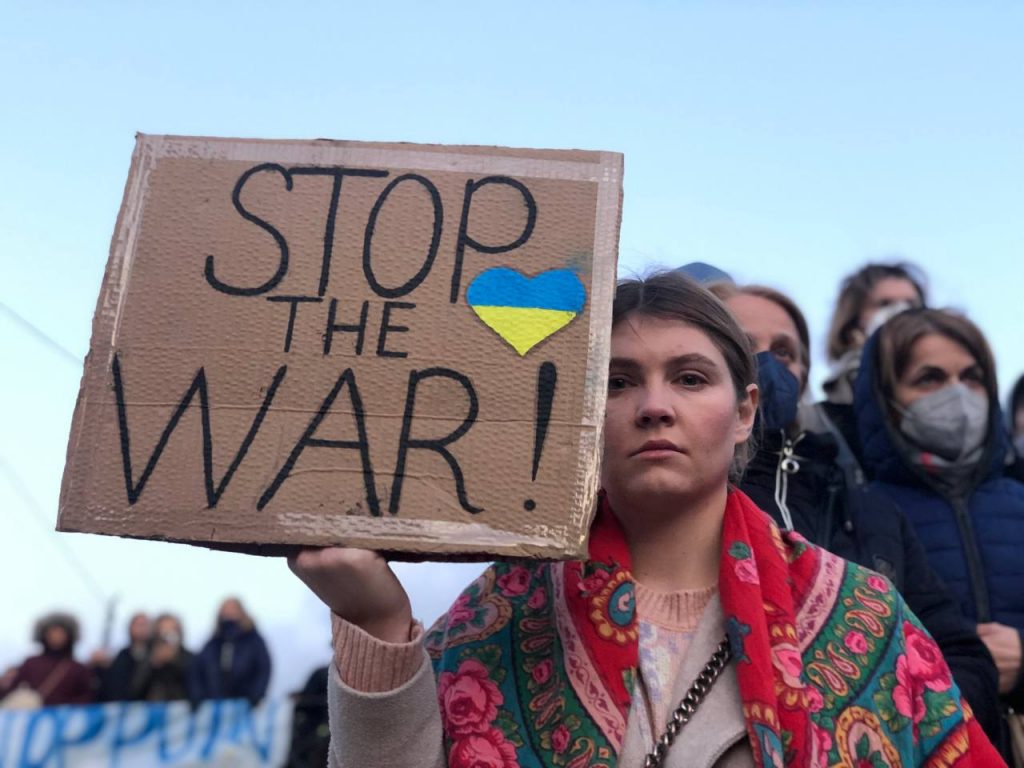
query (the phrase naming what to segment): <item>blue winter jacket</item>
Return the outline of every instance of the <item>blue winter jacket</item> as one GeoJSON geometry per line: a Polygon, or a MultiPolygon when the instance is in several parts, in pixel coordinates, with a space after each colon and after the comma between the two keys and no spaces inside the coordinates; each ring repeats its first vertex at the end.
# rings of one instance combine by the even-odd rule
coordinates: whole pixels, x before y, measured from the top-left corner
{"type": "MultiPolygon", "coordinates": [[[[930,562],[959,601],[966,616],[978,623],[993,621],[1012,626],[1024,635],[1024,485],[1002,475],[1009,446],[997,400],[990,402],[990,429],[984,456],[964,497],[951,499],[936,482],[908,459],[911,449],[890,421],[879,383],[877,333],[866,344],[861,367],[855,384],[854,407],[866,471],[876,479],[871,486],[883,490],[899,505],[914,528],[927,553],[930,562]]],[[[1009,700],[1017,705],[1024,703],[1024,674],[1020,676],[1009,700]]]]}
{"type": "Polygon", "coordinates": [[[247,698],[255,705],[266,694],[271,671],[271,660],[264,640],[255,629],[243,630],[233,626],[220,628],[196,656],[189,670],[188,685],[189,695],[192,700],[247,698]]]}

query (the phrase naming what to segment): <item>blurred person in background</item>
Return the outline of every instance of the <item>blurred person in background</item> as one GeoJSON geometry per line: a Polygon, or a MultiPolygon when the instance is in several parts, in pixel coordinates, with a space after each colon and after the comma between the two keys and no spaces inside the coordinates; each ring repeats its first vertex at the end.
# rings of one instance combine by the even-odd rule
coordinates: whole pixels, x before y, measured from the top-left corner
{"type": "Polygon", "coordinates": [[[1021,375],[1014,384],[1009,401],[1007,416],[1014,445],[1019,455],[1024,455],[1024,375],[1021,375]]]}
{"type": "Polygon", "coordinates": [[[312,672],[301,690],[291,695],[294,705],[291,740],[288,759],[284,768],[305,768],[309,766],[324,766],[328,764],[330,736],[328,709],[328,691],[329,665],[323,665],[312,672]]]}
{"type": "Polygon", "coordinates": [[[271,659],[265,642],[239,599],[233,597],[224,600],[218,611],[216,628],[213,635],[194,659],[188,674],[189,697],[194,701],[244,698],[254,705],[265,696],[271,674],[271,659]]]}
{"type": "Polygon", "coordinates": [[[904,312],[888,320],[868,342],[856,386],[854,406],[866,464],[877,479],[875,484],[902,508],[918,534],[931,563],[955,595],[967,617],[975,622],[999,669],[999,688],[1005,702],[1019,710],[1024,703],[1024,677],[1021,673],[1021,634],[1024,629],[1024,485],[1003,475],[1009,440],[998,402],[995,361],[982,331],[964,316],[945,311],[920,309],[904,312]]]}
{"type": "Polygon", "coordinates": [[[168,612],[158,616],[153,623],[153,634],[146,674],[141,683],[141,698],[150,701],[171,701],[188,699],[188,675],[195,656],[184,647],[183,627],[178,617],[168,612]]]}
{"type": "Polygon", "coordinates": [[[18,689],[34,693],[34,706],[52,706],[68,704],[83,704],[92,702],[95,694],[93,673],[88,667],[76,661],[73,656],[74,647],[80,636],[78,620],[68,613],[51,613],[40,619],[34,628],[33,639],[42,646],[42,652],[25,660],[14,673],[5,675],[5,684],[0,689],[0,699],[4,699],[18,689]]]}
{"type": "Polygon", "coordinates": [[[111,661],[102,651],[94,654],[91,660],[99,679],[97,697],[98,701],[129,701],[142,699],[143,683],[149,672],[149,659],[152,624],[147,614],[139,612],[130,617],[128,629],[129,644],[118,652],[111,661]]]}
{"type": "Polygon", "coordinates": [[[1024,375],[1021,375],[1015,383],[1010,396],[1006,415],[1012,441],[1012,454],[1009,458],[1006,475],[1024,483],[1024,375]]]}
{"type": "Polygon", "coordinates": [[[852,413],[853,385],[860,365],[861,351],[866,340],[886,319],[905,309],[925,306],[927,302],[926,278],[922,271],[908,262],[868,263],[842,281],[827,335],[827,357],[832,367],[823,384],[825,400],[813,407],[803,409],[802,419],[806,426],[819,433],[828,429],[845,442],[851,456],[860,459],[860,450],[857,440],[856,421],[852,413]]]}
{"type": "Polygon", "coordinates": [[[770,514],[783,530],[795,530],[810,541],[842,557],[879,572],[891,580],[939,646],[966,700],[994,743],[1001,741],[1001,720],[998,693],[998,672],[986,647],[932,567],[916,534],[894,501],[883,492],[850,483],[838,462],[837,440],[831,432],[805,432],[798,419],[797,405],[807,386],[810,363],[808,326],[802,311],[788,296],[772,288],[718,283],[708,286],[726,305],[750,339],[758,364],[758,384],[761,395],[756,449],[738,486],[762,509],[770,514]]]}

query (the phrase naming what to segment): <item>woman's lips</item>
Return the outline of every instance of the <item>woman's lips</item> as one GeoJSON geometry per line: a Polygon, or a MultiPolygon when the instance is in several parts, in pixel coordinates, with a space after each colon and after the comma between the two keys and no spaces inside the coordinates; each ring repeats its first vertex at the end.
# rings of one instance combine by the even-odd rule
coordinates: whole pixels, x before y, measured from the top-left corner
{"type": "Polygon", "coordinates": [[[647,441],[636,451],[630,455],[645,458],[663,458],[682,453],[681,449],[669,441],[661,440],[647,441]]]}

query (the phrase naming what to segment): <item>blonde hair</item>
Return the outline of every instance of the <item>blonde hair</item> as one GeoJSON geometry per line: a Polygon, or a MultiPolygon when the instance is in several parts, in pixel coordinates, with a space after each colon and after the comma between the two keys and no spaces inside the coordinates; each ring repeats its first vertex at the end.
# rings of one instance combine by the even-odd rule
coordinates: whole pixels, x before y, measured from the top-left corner
{"type": "Polygon", "coordinates": [[[852,333],[859,328],[860,315],[875,285],[885,279],[901,279],[910,282],[916,290],[922,307],[926,304],[926,280],[923,272],[909,261],[896,263],[869,263],[856,272],[846,277],[841,284],[827,336],[827,353],[829,360],[836,361],[856,345],[852,333]]]}

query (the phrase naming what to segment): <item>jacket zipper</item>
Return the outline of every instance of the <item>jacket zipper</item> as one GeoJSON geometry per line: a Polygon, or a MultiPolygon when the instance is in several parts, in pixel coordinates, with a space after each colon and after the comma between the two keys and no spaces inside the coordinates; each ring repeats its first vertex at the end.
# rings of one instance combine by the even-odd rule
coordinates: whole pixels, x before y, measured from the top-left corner
{"type": "Polygon", "coordinates": [[[788,475],[796,474],[800,469],[799,457],[795,455],[795,448],[805,436],[807,432],[802,432],[792,439],[783,434],[783,443],[779,453],[779,461],[776,469],[775,500],[783,520],[783,530],[789,531],[794,529],[791,515],[788,508],[788,475]]]}
{"type": "Polygon", "coordinates": [[[987,585],[985,584],[980,552],[969,515],[967,506],[962,499],[955,499],[950,501],[955,513],[956,520],[960,533],[967,562],[970,584],[975,604],[978,623],[991,621],[991,611],[987,585]]]}

